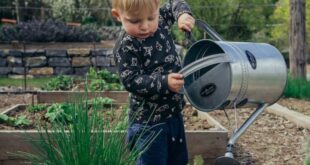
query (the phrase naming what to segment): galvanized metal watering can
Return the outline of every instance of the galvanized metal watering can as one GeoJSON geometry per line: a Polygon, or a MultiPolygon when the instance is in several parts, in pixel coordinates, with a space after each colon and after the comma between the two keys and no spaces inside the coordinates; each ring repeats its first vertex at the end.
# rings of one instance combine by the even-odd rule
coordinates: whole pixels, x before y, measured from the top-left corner
{"type": "Polygon", "coordinates": [[[216,164],[239,164],[233,157],[232,153],[234,145],[236,141],[254,121],[267,106],[273,104],[281,97],[287,82],[287,68],[283,57],[279,51],[274,47],[265,43],[237,42],[231,42],[225,41],[208,25],[202,21],[196,19],[196,26],[206,31],[213,40],[200,40],[191,45],[183,61],[183,68],[179,73],[183,74],[185,82],[184,87],[184,93],[191,104],[196,108],[201,111],[209,112],[218,109],[242,107],[253,107],[257,108],[256,110],[238,130],[233,134],[228,143],[227,147],[227,151],[224,157],[221,157],[216,160],[216,164]]]}

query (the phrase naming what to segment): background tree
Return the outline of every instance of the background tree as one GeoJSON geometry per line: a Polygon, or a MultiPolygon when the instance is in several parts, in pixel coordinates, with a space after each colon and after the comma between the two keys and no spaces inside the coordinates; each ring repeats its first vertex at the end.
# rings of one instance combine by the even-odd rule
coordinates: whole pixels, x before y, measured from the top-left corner
{"type": "Polygon", "coordinates": [[[290,14],[289,45],[290,69],[290,72],[294,78],[298,77],[301,78],[306,79],[306,60],[307,56],[306,54],[307,50],[306,33],[305,16],[306,18],[305,11],[306,13],[305,6],[305,0],[290,0],[290,14]]]}
{"type": "MultiPolygon", "coordinates": [[[[289,25],[290,11],[289,0],[279,0],[276,5],[277,6],[272,15],[270,20],[273,24],[272,23],[271,34],[271,43],[272,43],[278,48],[282,51],[288,51],[289,44],[288,40],[289,36],[289,25]]],[[[310,12],[307,12],[306,13],[306,31],[310,32],[310,12]]],[[[306,3],[306,11],[310,11],[310,3],[306,3]]],[[[310,41],[310,33],[307,33],[307,41],[310,41]]],[[[308,43],[308,48],[310,48],[308,43]]]]}
{"type": "MultiPolygon", "coordinates": [[[[193,14],[195,18],[203,20],[213,27],[225,40],[236,41],[262,41],[267,42],[269,38],[270,33],[268,29],[269,21],[275,7],[275,3],[279,0],[246,0],[248,1],[240,0],[206,0],[202,1],[198,0],[187,0],[191,7],[193,14]]],[[[174,31],[175,35],[178,39],[176,39],[183,42],[184,38],[180,32],[174,31]]],[[[194,34],[197,39],[203,37],[203,34],[194,30],[194,34]]]]}
{"type": "Polygon", "coordinates": [[[0,18],[12,18],[12,14],[11,10],[7,10],[10,9],[12,6],[12,1],[10,0],[1,0],[0,3],[0,8],[1,6],[0,11],[0,18]]]}
{"type": "Polygon", "coordinates": [[[110,15],[111,8],[109,7],[111,6],[109,0],[43,0],[46,5],[51,8],[52,16],[53,18],[58,19],[65,21],[69,21],[80,22],[83,24],[94,23],[108,25],[113,25],[111,13],[110,15]]]}

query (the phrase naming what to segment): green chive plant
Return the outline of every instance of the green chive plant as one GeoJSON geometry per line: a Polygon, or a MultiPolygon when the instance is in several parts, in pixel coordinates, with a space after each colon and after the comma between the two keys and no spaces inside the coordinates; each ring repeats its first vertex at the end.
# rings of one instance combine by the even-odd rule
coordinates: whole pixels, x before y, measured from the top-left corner
{"type": "MultiPolygon", "coordinates": [[[[33,164],[56,165],[98,165],[100,164],[127,165],[135,164],[136,159],[143,151],[138,151],[133,142],[125,142],[126,131],[128,123],[111,122],[111,116],[99,113],[102,109],[103,104],[96,103],[96,98],[90,110],[88,101],[81,101],[74,103],[69,103],[71,108],[66,113],[72,118],[68,124],[68,120],[65,115],[61,118],[52,118],[55,120],[59,120],[59,122],[55,122],[50,126],[42,125],[38,128],[39,140],[31,140],[32,144],[39,152],[33,153],[28,153],[19,151],[15,154],[28,160],[33,164]],[[133,145],[132,149],[128,148],[133,145]],[[121,129],[124,131],[119,131],[121,129]]],[[[117,120],[122,121],[127,115],[126,108],[119,116],[117,120]]],[[[157,135],[153,135],[149,140],[143,148],[147,149],[150,143],[157,135]]],[[[138,138],[142,137],[144,132],[150,130],[144,130],[138,138]]]]}

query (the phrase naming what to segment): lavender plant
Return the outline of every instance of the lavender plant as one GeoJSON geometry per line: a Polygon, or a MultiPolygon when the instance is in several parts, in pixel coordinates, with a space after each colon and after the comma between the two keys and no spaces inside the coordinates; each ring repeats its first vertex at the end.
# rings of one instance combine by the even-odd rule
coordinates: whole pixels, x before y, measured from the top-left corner
{"type": "Polygon", "coordinates": [[[48,19],[50,20],[44,21],[34,20],[26,22],[22,22],[14,26],[10,25],[5,25],[0,28],[0,37],[1,41],[11,42],[12,41],[38,42],[95,42],[101,40],[99,33],[95,29],[88,26],[75,27],[71,27],[67,26],[64,22],[56,20],[48,19]]]}

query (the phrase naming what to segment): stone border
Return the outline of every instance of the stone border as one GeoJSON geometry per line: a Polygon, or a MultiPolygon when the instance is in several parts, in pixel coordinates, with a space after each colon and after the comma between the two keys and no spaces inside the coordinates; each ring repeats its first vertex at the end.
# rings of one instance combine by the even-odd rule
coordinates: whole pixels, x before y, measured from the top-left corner
{"type": "MultiPolygon", "coordinates": [[[[214,128],[207,130],[199,131],[201,130],[193,131],[186,130],[186,134],[189,156],[190,159],[192,159],[197,155],[201,155],[205,160],[205,162],[212,164],[217,157],[223,156],[226,150],[227,139],[228,135],[228,131],[207,113],[199,111],[198,115],[200,118],[207,119],[210,125],[214,126],[214,128]]],[[[8,154],[8,152],[24,151],[31,152],[35,152],[33,148],[25,138],[26,137],[38,138],[38,134],[36,130],[29,130],[25,131],[19,130],[0,130],[0,164],[10,164],[19,163],[24,160],[8,154]]],[[[20,109],[26,106],[25,104],[19,104],[10,108],[3,112],[3,114],[13,110],[20,109]]]]}
{"type": "Polygon", "coordinates": [[[297,126],[305,128],[310,129],[310,117],[298,112],[294,111],[291,110],[279,104],[276,103],[271,106],[267,107],[267,112],[283,117],[292,122],[296,124],[297,126]]]}
{"type": "Polygon", "coordinates": [[[113,73],[115,73],[117,69],[113,54],[112,48],[72,48],[68,47],[63,49],[59,48],[57,49],[43,48],[22,50],[22,49],[0,49],[0,75],[5,76],[12,77],[18,75],[22,75],[27,74],[36,77],[49,76],[63,74],[68,75],[72,75],[81,76],[86,74],[91,67],[98,69],[107,69],[113,73]]]}
{"type": "MultiPolygon", "coordinates": [[[[88,43],[90,42],[82,43],[30,43],[0,44],[0,76],[4,76],[13,77],[26,74],[30,76],[37,77],[57,75],[61,74],[78,76],[82,76],[86,74],[90,67],[98,69],[107,69],[113,73],[117,72],[116,62],[113,53],[113,48],[115,44],[115,41],[102,41],[102,43],[88,43]]],[[[182,46],[176,44],[176,50],[178,54],[185,54],[182,46]]]]}

